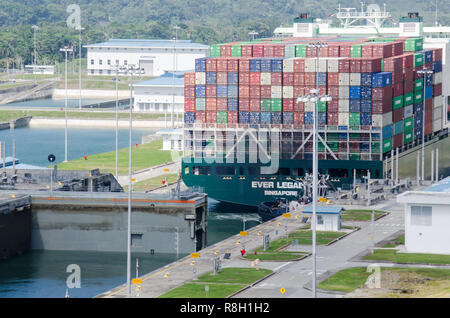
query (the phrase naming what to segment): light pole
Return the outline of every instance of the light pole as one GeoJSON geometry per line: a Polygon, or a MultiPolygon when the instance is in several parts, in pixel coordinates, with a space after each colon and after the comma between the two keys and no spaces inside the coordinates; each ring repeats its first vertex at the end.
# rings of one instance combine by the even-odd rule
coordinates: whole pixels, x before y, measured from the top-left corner
{"type": "Polygon", "coordinates": [[[421,173],[421,177],[422,183],[425,179],[424,177],[425,163],[425,112],[425,91],[426,85],[425,81],[426,81],[425,77],[429,74],[433,74],[433,71],[425,68],[416,72],[419,74],[423,74],[423,96],[422,98],[423,102],[422,113],[423,111],[422,118],[422,160],[421,173]]]}
{"type": "Polygon", "coordinates": [[[60,49],[60,52],[64,52],[65,54],[65,157],[64,162],[68,162],[68,153],[67,149],[68,147],[67,128],[67,104],[68,100],[67,93],[67,60],[68,52],[73,52],[73,48],[66,46],[60,49]]]}
{"type": "Polygon", "coordinates": [[[34,31],[33,37],[34,45],[33,63],[33,68],[34,80],[34,84],[38,83],[37,82],[36,77],[36,64],[37,60],[36,45],[36,30],[40,28],[36,25],[33,25],[32,27],[34,31]]]}
{"type": "Polygon", "coordinates": [[[118,92],[118,76],[120,69],[121,71],[121,67],[118,63],[115,65],[111,66],[111,69],[115,70],[116,74],[115,80],[116,96],[116,112],[115,133],[115,175],[117,181],[118,179],[118,103],[119,99],[118,92]]]}
{"type": "Polygon", "coordinates": [[[82,83],[81,75],[82,69],[82,57],[81,32],[83,30],[85,30],[86,29],[80,26],[81,27],[78,27],[79,33],[79,109],[83,108],[82,107],[82,95],[81,91],[82,83]]]}
{"type": "Polygon", "coordinates": [[[252,36],[252,41],[254,41],[255,37],[255,35],[259,35],[257,34],[259,33],[253,30],[252,31],[248,33],[248,34],[252,36]]]}
{"type": "Polygon", "coordinates": [[[173,130],[174,128],[174,121],[175,101],[175,81],[176,61],[176,51],[177,33],[178,29],[180,29],[181,28],[176,25],[172,28],[175,30],[175,35],[173,50],[173,64],[172,83],[172,91],[173,89],[172,98],[172,105],[171,124],[173,130]]]}

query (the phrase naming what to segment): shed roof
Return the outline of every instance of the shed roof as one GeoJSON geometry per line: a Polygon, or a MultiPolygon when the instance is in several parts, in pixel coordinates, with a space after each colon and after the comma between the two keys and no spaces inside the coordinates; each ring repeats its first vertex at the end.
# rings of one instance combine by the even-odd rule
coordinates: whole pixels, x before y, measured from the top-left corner
{"type": "Polygon", "coordinates": [[[203,49],[207,49],[210,47],[207,45],[198,43],[194,43],[190,40],[177,40],[177,41],[166,39],[110,39],[104,42],[86,45],[83,47],[90,48],[97,48],[101,47],[110,48],[173,48],[174,46],[178,48],[190,48],[203,49]]]}
{"type": "Polygon", "coordinates": [[[443,179],[436,184],[433,185],[425,189],[424,190],[424,191],[435,192],[450,192],[450,177],[447,177],[443,179]]]}
{"type": "MultiPolygon", "coordinates": [[[[317,206],[316,209],[316,214],[339,214],[341,213],[343,209],[342,207],[332,206],[317,206]]],[[[312,206],[306,206],[303,211],[303,213],[312,213],[312,206]]]]}

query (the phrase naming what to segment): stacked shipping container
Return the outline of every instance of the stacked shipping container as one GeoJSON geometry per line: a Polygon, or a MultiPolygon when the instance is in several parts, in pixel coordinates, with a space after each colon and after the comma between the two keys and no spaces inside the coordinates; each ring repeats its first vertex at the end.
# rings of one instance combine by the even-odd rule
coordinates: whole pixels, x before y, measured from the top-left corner
{"type": "MultiPolygon", "coordinates": [[[[423,50],[423,40],[419,38],[379,39],[375,42],[364,39],[340,39],[332,38],[322,39],[329,47],[317,50],[307,45],[309,39],[288,39],[223,44],[211,46],[211,57],[196,59],[195,72],[185,74],[185,124],[200,123],[220,127],[253,126],[260,125],[274,127],[301,129],[313,124],[314,103],[297,102],[297,97],[309,94],[310,89],[318,87],[320,94],[332,95],[332,102],[318,102],[318,123],[344,132],[336,135],[328,134],[324,136],[331,151],[344,154],[341,158],[361,159],[360,154],[387,152],[422,137],[423,113],[425,112],[425,135],[442,129],[442,49],[423,50]],[[379,129],[382,137],[374,138],[364,133],[350,133],[351,130],[370,130],[375,127],[379,129]],[[422,76],[418,71],[425,68],[434,71],[432,75],[422,76]]],[[[324,145],[319,144],[319,152],[325,152],[324,145]]],[[[306,143],[305,150],[312,149],[312,144],[306,143]]]]}

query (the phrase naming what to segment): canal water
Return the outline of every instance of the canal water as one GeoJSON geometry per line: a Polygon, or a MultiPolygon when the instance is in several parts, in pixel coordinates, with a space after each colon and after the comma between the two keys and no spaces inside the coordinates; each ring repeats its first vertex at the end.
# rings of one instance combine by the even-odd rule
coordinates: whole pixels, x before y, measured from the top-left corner
{"type": "MultiPolygon", "coordinates": [[[[55,298],[64,297],[66,292],[66,281],[70,274],[66,272],[68,264],[79,264],[81,271],[81,288],[74,288],[69,290],[69,297],[93,297],[126,282],[126,253],[54,251],[32,251],[24,255],[8,260],[0,260],[0,298],[48,297],[55,298]]],[[[47,128],[27,127],[13,130],[0,130],[0,140],[7,143],[7,156],[12,156],[12,138],[16,143],[16,157],[24,163],[41,166],[48,166],[47,156],[51,153],[55,154],[57,163],[64,161],[64,128],[47,128]]],[[[226,204],[210,199],[209,204],[210,214],[208,220],[208,246],[238,233],[244,228],[248,229],[260,223],[259,218],[254,209],[248,207],[226,204]]],[[[69,128],[68,135],[68,160],[102,152],[115,150],[115,130],[111,128],[69,128]]],[[[135,260],[139,258],[139,273],[144,274],[173,262],[177,259],[177,254],[153,254],[133,253],[132,276],[134,276],[135,260]]],[[[140,143],[142,135],[153,134],[156,130],[133,129],[133,143],[140,143]]],[[[119,148],[128,147],[128,128],[119,129],[119,148]]],[[[186,255],[178,255],[179,259],[186,255]]]]}
{"type": "MultiPolygon", "coordinates": [[[[42,108],[53,107],[58,108],[65,107],[65,99],[61,99],[45,98],[47,99],[42,99],[26,101],[16,102],[3,105],[0,105],[1,106],[15,107],[22,108],[33,108],[31,107],[42,108]]],[[[108,101],[114,100],[115,96],[109,99],[101,98],[103,99],[95,98],[90,98],[82,99],[82,106],[96,104],[108,101]]],[[[67,99],[67,106],[70,108],[79,108],[79,99],[67,99]]]]}

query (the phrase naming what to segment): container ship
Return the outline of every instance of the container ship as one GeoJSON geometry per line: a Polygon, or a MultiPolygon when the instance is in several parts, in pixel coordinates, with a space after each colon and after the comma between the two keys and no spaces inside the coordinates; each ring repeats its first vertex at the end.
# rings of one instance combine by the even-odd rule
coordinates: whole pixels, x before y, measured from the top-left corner
{"type": "Polygon", "coordinates": [[[422,142],[447,137],[447,98],[443,93],[443,56],[447,44],[431,47],[423,33],[421,17],[413,13],[400,20],[400,30],[396,36],[382,36],[376,27],[378,34],[365,36],[364,26],[346,33],[347,28],[341,28],[341,35],[321,33],[314,20],[306,14],[300,14],[294,21],[293,34],[272,38],[212,45],[209,57],[196,59],[194,72],[185,73],[184,102],[184,147],[182,165],[182,179],[187,186],[199,186],[211,197],[220,201],[256,206],[260,203],[282,199],[289,201],[301,200],[307,190],[305,180],[312,174],[313,131],[314,111],[317,106],[318,142],[318,169],[323,181],[330,189],[345,188],[353,184],[354,178],[362,178],[369,171],[373,179],[389,178],[392,172],[386,163],[393,158],[394,151],[409,152],[420,149],[422,142]],[[319,96],[329,96],[328,101],[302,101],[297,97],[309,95],[314,88],[319,96]],[[411,25],[419,24],[419,30],[412,31],[411,25]]]}

